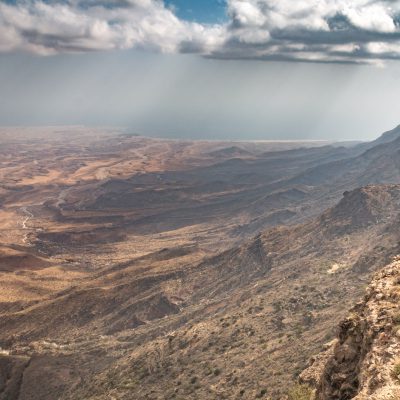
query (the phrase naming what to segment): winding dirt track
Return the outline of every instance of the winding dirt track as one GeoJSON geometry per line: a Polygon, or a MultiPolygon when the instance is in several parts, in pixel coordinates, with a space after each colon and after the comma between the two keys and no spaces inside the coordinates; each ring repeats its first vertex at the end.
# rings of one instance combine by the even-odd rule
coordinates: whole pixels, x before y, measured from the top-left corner
{"type": "MultiPolygon", "coordinates": [[[[22,221],[22,229],[27,230],[29,230],[29,228],[27,225],[28,221],[35,217],[34,216],[33,213],[32,213],[28,210],[28,206],[21,207],[21,209],[25,216],[25,217],[22,221]]],[[[28,239],[28,232],[26,232],[23,238],[23,243],[25,244],[29,244],[28,239]]]]}

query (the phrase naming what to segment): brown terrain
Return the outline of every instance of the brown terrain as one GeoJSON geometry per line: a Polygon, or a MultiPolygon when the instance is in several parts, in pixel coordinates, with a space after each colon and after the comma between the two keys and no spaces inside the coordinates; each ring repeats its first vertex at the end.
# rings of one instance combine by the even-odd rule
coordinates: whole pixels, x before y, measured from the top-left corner
{"type": "Polygon", "coordinates": [[[327,347],[326,351],[311,359],[312,365],[301,374],[301,381],[316,389],[315,398],[322,400],[338,399],[373,400],[395,400],[400,398],[400,314],[399,309],[400,287],[400,257],[396,257],[392,263],[376,274],[366,291],[364,298],[351,311],[348,317],[340,323],[337,338],[327,347]]]}
{"type": "MultiPolygon", "coordinates": [[[[279,399],[294,395],[291,391],[312,356],[319,353],[335,336],[335,327],[361,297],[373,274],[400,253],[400,127],[370,143],[340,144],[317,142],[227,142],[178,141],[146,138],[111,129],[55,128],[1,128],[0,133],[0,356],[0,400],[107,399],[279,399]]],[[[320,370],[340,367],[323,355],[307,382],[319,388],[316,393],[334,393],[349,377],[329,389],[320,370]]],[[[328,394],[320,399],[351,399],[368,384],[351,382],[345,394],[328,394]]]]}

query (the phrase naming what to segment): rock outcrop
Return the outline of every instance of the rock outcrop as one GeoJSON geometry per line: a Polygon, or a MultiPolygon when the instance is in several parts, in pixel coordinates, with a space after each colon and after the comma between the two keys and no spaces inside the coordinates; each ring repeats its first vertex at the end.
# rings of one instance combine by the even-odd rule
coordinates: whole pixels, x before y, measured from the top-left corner
{"type": "Polygon", "coordinates": [[[316,388],[316,400],[323,400],[393,400],[400,399],[400,257],[397,257],[392,263],[376,274],[366,291],[364,299],[355,306],[348,317],[340,323],[337,338],[326,351],[313,359],[309,368],[301,374],[300,380],[316,388]]]}

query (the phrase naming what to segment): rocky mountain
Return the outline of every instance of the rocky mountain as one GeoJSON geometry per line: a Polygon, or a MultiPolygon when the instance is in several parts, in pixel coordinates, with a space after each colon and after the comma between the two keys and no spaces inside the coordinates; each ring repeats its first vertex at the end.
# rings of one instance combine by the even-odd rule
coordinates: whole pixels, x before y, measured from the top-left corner
{"type": "Polygon", "coordinates": [[[364,144],[364,146],[368,146],[370,148],[380,144],[389,143],[399,138],[400,136],[400,125],[393,129],[383,133],[382,135],[373,141],[367,144],[364,144]]]}
{"type": "MultiPolygon", "coordinates": [[[[358,150],[365,150],[360,155],[321,165],[305,171],[298,176],[292,179],[296,182],[311,185],[321,184],[328,181],[334,187],[340,186],[341,187],[358,185],[361,186],[366,184],[379,183],[395,183],[399,181],[400,173],[400,166],[399,162],[400,158],[400,136],[396,133],[395,135],[391,135],[386,138],[383,135],[377,143],[366,150],[363,145],[359,145],[358,150]],[[393,138],[395,138],[391,141],[385,141],[393,138]]],[[[399,133],[399,130],[394,131],[399,133]]]]}
{"type": "Polygon", "coordinates": [[[364,297],[350,312],[349,316],[339,324],[337,337],[325,352],[312,359],[312,365],[300,375],[301,382],[316,387],[315,398],[319,400],[344,400],[348,399],[361,400],[394,400],[400,398],[400,318],[399,307],[400,285],[400,257],[396,256],[394,261],[377,273],[366,290],[364,297]]]}

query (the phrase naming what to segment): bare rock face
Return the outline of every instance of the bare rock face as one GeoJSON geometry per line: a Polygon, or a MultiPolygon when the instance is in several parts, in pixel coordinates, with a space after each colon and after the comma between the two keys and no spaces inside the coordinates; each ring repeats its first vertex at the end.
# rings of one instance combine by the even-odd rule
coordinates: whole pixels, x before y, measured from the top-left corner
{"type": "Polygon", "coordinates": [[[400,399],[400,257],[397,257],[393,262],[376,275],[367,289],[364,299],[353,308],[349,316],[339,324],[338,338],[330,345],[327,351],[314,358],[310,367],[301,374],[300,380],[316,388],[316,399],[321,400],[393,400],[400,399]]]}

